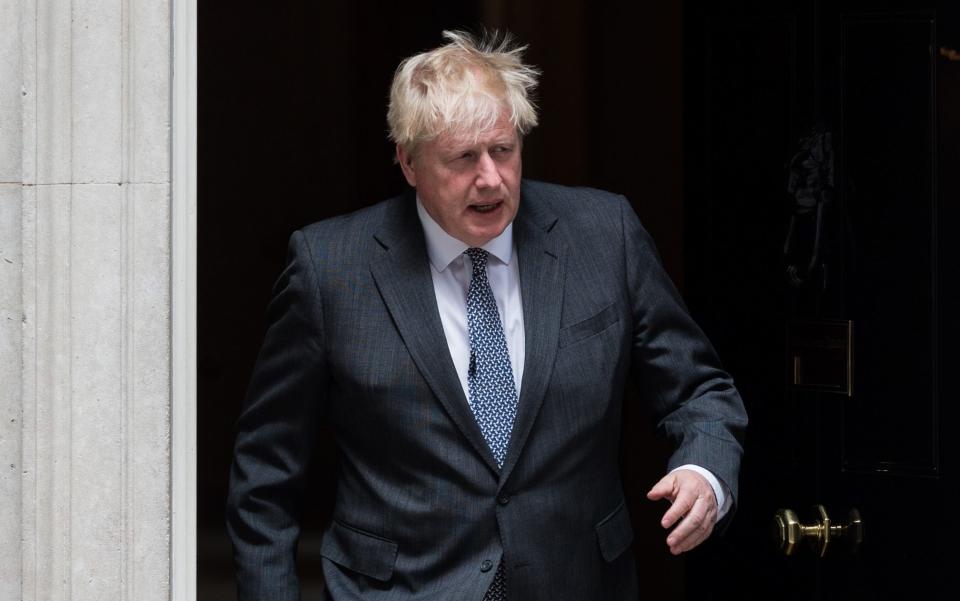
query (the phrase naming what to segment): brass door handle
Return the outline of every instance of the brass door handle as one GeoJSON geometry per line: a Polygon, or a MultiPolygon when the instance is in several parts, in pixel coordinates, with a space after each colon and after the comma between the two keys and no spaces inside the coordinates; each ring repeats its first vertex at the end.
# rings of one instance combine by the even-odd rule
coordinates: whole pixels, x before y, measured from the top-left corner
{"type": "Polygon", "coordinates": [[[817,515],[816,521],[810,525],[803,525],[794,511],[789,509],[779,509],[774,516],[773,533],[781,552],[788,556],[794,554],[801,540],[806,538],[819,557],[823,557],[827,552],[831,542],[842,538],[854,554],[862,540],[863,528],[861,517],[856,507],[849,511],[847,524],[834,524],[821,504],[813,508],[817,515]]]}

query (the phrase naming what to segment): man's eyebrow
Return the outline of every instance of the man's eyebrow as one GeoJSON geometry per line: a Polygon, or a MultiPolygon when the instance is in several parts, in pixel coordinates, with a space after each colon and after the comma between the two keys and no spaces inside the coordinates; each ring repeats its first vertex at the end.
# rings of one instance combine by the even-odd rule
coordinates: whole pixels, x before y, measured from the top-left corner
{"type": "Polygon", "coordinates": [[[456,157],[472,150],[472,147],[463,146],[459,146],[455,147],[452,146],[445,149],[441,149],[440,153],[442,157],[451,158],[456,157]]]}
{"type": "Polygon", "coordinates": [[[439,150],[442,155],[455,155],[476,150],[479,147],[493,148],[494,147],[513,147],[517,146],[519,141],[514,137],[506,133],[503,138],[494,138],[488,144],[484,144],[477,140],[472,140],[466,139],[458,141],[450,141],[439,146],[439,150]]]}
{"type": "Polygon", "coordinates": [[[463,141],[461,142],[452,142],[446,145],[441,146],[440,149],[441,153],[448,154],[459,154],[465,152],[475,150],[477,143],[469,141],[463,141]]]}

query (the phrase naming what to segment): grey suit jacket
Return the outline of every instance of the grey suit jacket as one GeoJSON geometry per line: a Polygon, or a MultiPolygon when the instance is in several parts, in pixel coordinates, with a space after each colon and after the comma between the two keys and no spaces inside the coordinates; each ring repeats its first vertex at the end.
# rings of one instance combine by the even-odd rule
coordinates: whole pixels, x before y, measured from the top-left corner
{"type": "Polygon", "coordinates": [[[298,502],[319,419],[328,422],[341,452],[334,515],[324,534],[322,549],[327,595],[334,600],[481,600],[502,560],[510,601],[634,600],[638,590],[630,546],[633,537],[618,468],[621,404],[626,378],[633,373],[662,430],[677,445],[667,468],[693,462],[710,470],[736,495],[745,414],[739,395],[663,270],[652,242],[625,199],[603,192],[524,181],[514,231],[519,263],[527,356],[514,429],[504,467],[499,469],[470,411],[449,354],[437,308],[424,239],[411,193],[358,212],[312,225],[292,235],[288,261],[268,311],[269,326],[239,422],[228,507],[228,526],[233,543],[241,601],[299,599],[294,557],[298,534],[298,502]]]}

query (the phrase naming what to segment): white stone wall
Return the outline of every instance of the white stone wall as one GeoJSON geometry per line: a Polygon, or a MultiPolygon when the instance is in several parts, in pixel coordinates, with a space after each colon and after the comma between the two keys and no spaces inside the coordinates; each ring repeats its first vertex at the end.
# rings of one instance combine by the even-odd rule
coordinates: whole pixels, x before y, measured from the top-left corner
{"type": "Polygon", "coordinates": [[[19,540],[21,524],[21,407],[20,398],[22,365],[21,354],[21,323],[22,319],[21,280],[22,259],[20,234],[21,208],[21,182],[20,45],[19,31],[20,7],[18,0],[0,0],[0,508],[0,599],[19,599],[21,560],[19,540]]]}
{"type": "Polygon", "coordinates": [[[0,461],[0,599],[84,601],[125,600],[146,601],[170,599],[171,178],[171,0],[0,0],[0,461]]]}

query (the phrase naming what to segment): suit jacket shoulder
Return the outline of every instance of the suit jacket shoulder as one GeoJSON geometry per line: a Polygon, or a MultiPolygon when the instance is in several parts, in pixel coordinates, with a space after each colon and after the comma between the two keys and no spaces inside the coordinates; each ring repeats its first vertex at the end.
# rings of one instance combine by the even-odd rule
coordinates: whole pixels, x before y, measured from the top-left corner
{"type": "Polygon", "coordinates": [[[335,259],[339,261],[347,261],[369,255],[373,246],[377,244],[375,238],[377,233],[394,227],[387,225],[394,221],[407,222],[411,216],[416,217],[412,207],[415,198],[412,194],[406,193],[352,212],[323,220],[303,227],[299,231],[303,236],[311,250],[319,254],[315,259],[335,259]]]}
{"type": "Polygon", "coordinates": [[[556,233],[568,244],[574,244],[590,252],[617,251],[622,252],[622,245],[613,242],[622,241],[624,226],[624,213],[633,211],[625,196],[589,187],[571,187],[525,179],[518,220],[534,215],[544,222],[543,214],[551,215],[553,222],[550,226],[560,228],[556,233]]]}
{"type": "Polygon", "coordinates": [[[521,206],[525,202],[529,202],[547,207],[558,215],[574,221],[593,220],[601,216],[614,217],[619,224],[619,209],[626,200],[622,195],[589,187],[573,187],[531,180],[523,180],[521,206]]]}

